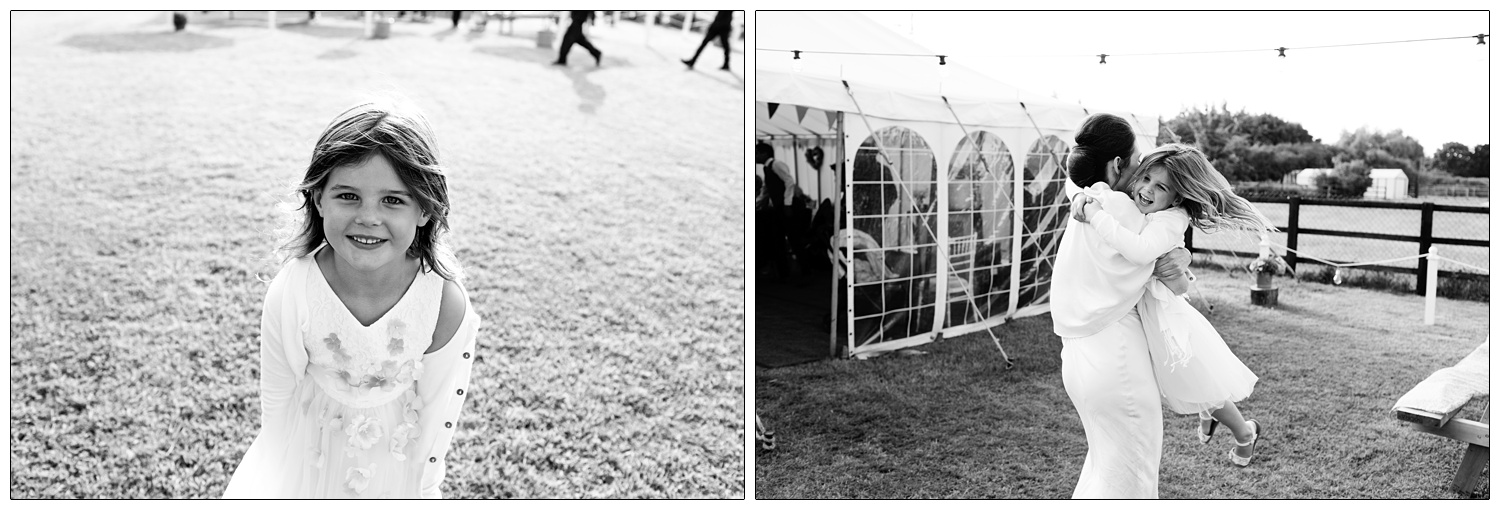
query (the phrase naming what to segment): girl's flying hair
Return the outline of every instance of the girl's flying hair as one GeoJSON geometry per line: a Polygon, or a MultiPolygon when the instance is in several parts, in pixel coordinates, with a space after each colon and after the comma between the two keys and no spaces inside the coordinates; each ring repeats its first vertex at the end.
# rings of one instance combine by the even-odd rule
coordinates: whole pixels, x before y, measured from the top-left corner
{"type": "Polygon", "coordinates": [[[1214,168],[1203,153],[1196,148],[1185,144],[1174,143],[1161,146],[1144,155],[1135,174],[1136,180],[1158,165],[1167,169],[1171,176],[1177,193],[1183,200],[1180,206],[1187,212],[1193,226],[1206,232],[1222,230],[1239,230],[1255,232],[1277,231],[1271,222],[1247,200],[1235,194],[1226,178],[1214,168]]]}

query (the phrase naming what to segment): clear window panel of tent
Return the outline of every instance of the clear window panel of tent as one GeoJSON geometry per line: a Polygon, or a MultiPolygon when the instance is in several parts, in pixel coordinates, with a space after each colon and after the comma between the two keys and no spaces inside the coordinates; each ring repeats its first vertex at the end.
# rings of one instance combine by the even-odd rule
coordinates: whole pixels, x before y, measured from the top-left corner
{"type": "Polygon", "coordinates": [[[948,203],[949,268],[945,327],[976,323],[1007,311],[1015,208],[1013,202],[1014,164],[1007,148],[997,136],[985,131],[976,131],[959,143],[949,168],[948,203]]]}
{"type": "Polygon", "coordinates": [[[852,222],[856,238],[867,240],[864,247],[858,240],[850,258],[854,280],[854,338],[856,347],[912,337],[932,331],[936,302],[936,204],[936,160],[929,146],[916,132],[900,127],[889,127],[880,130],[862,142],[856,154],[851,179],[854,196],[852,200],[852,222]]]}
{"type": "Polygon", "coordinates": [[[1018,308],[1044,303],[1048,300],[1054,264],[1063,230],[1066,226],[1068,209],[1063,189],[1066,172],[1064,165],[1067,146],[1060,138],[1048,135],[1034,143],[1028,150],[1024,170],[1024,200],[1021,208],[1023,236],[1019,265],[1021,271],[1018,308]]]}

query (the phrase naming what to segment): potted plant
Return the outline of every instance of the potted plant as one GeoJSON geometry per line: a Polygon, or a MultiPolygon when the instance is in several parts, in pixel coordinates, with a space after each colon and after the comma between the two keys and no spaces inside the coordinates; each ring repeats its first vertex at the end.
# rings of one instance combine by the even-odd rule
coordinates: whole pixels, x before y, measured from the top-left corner
{"type": "Polygon", "coordinates": [[[1290,268],[1282,257],[1272,252],[1267,251],[1250,263],[1247,268],[1252,273],[1256,275],[1256,289],[1272,289],[1272,276],[1290,272],[1290,268]]]}

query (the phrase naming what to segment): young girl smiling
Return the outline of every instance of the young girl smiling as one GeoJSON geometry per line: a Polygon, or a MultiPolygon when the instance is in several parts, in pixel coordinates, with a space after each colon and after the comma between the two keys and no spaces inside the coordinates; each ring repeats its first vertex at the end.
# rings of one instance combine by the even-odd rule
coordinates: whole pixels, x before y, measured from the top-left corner
{"type": "Polygon", "coordinates": [[[447,454],[468,384],[480,320],[461,287],[461,271],[444,244],[449,208],[445,170],[438,162],[433,131],[418,112],[380,103],[365,103],[346,110],[327,127],[317,143],[304,178],[296,189],[303,213],[297,232],[280,249],[284,263],[266,294],[260,332],[261,430],[236,470],[224,495],[229,498],[438,498],[447,454]]]}

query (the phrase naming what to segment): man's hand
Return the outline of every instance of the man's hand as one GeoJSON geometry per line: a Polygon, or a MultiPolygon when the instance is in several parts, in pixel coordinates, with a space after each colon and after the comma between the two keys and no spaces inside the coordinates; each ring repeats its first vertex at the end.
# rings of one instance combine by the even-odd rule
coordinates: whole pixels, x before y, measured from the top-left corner
{"type": "Polygon", "coordinates": [[[1186,249],[1179,247],[1173,249],[1156,260],[1154,276],[1164,281],[1175,279],[1185,275],[1191,260],[1191,254],[1186,249]]]}

